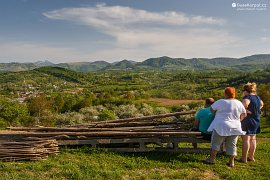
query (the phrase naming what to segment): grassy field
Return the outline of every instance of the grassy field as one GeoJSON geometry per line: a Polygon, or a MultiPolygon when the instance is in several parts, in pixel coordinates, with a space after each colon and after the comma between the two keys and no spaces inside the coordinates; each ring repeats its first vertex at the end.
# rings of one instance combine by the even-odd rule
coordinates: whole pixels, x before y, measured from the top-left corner
{"type": "MultiPolygon", "coordinates": [[[[75,179],[269,179],[270,175],[270,120],[264,119],[262,125],[263,132],[258,136],[258,145],[256,153],[256,162],[253,162],[245,164],[236,162],[235,168],[230,168],[225,165],[228,159],[226,156],[218,156],[216,165],[206,165],[202,163],[203,159],[207,158],[208,154],[168,153],[155,152],[145,153],[120,153],[112,152],[102,149],[92,149],[87,147],[75,149],[62,148],[60,154],[56,156],[50,156],[48,160],[33,162],[0,162],[0,179],[75,179]]],[[[241,147],[241,140],[239,140],[238,147],[238,152],[240,155],[241,147]]]]}

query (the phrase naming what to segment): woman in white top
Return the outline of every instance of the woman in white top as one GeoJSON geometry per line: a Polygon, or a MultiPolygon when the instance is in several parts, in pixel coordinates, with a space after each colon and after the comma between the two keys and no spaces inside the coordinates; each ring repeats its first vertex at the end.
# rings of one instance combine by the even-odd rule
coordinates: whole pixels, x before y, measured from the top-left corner
{"type": "Polygon", "coordinates": [[[210,164],[214,164],[215,158],[217,153],[220,149],[222,142],[225,142],[226,150],[226,154],[230,156],[229,164],[228,162],[227,165],[233,168],[234,164],[234,159],[236,155],[237,151],[236,147],[238,135],[243,135],[244,133],[241,128],[241,120],[246,116],[246,112],[245,108],[242,103],[235,98],[235,88],[231,87],[227,87],[225,90],[225,99],[221,99],[217,101],[211,105],[211,111],[215,113],[215,117],[208,129],[208,131],[212,132],[211,145],[211,150],[210,157],[203,162],[210,164]]]}

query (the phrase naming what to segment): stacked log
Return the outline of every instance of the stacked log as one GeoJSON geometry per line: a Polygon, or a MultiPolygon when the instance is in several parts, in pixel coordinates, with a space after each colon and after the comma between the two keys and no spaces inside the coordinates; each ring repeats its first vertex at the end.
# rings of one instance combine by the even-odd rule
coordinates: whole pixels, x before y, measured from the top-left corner
{"type": "Polygon", "coordinates": [[[59,152],[58,148],[58,144],[56,140],[54,139],[50,139],[30,138],[26,138],[22,139],[18,139],[11,141],[5,141],[1,140],[0,143],[0,152],[1,152],[0,156],[0,160],[3,161],[10,161],[29,160],[40,160],[45,159],[51,154],[56,154],[59,152]]]}
{"type": "Polygon", "coordinates": [[[164,114],[149,116],[122,119],[106,121],[95,122],[88,124],[57,128],[53,127],[34,127],[30,128],[20,127],[9,127],[10,130],[15,131],[43,132],[93,132],[92,134],[100,132],[107,132],[111,131],[120,132],[173,132],[184,131],[189,129],[190,124],[183,122],[179,121],[176,119],[170,121],[166,121],[158,120],[157,119],[175,116],[195,114],[195,111],[187,111],[185,112],[180,112],[164,114]]]}
{"type": "Polygon", "coordinates": [[[160,118],[163,118],[175,116],[190,115],[195,113],[195,111],[188,111],[184,112],[180,112],[165,114],[133,118],[122,119],[107,121],[95,122],[88,124],[57,128],[55,127],[34,127],[30,128],[20,127],[9,127],[10,132],[0,133],[0,139],[11,140],[16,141],[14,140],[29,138],[56,139],[59,145],[90,145],[95,148],[97,144],[102,143],[122,142],[124,143],[133,139],[132,142],[138,142],[142,139],[149,141],[153,141],[157,142],[163,139],[184,137],[200,135],[200,132],[191,132],[188,130],[190,125],[185,122],[177,120],[177,117],[170,120],[164,120],[160,118]]]}

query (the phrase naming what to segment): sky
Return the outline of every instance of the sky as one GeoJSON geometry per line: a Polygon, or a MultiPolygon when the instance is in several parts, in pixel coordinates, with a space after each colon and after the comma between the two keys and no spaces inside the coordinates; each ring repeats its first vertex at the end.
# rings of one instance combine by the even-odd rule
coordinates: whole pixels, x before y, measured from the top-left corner
{"type": "Polygon", "coordinates": [[[174,58],[198,58],[231,57],[237,58],[257,54],[270,54],[270,0],[142,0],[105,0],[101,1],[93,0],[0,0],[0,63],[19,62],[31,62],[48,60],[54,63],[71,62],[90,62],[103,60],[109,62],[119,61],[124,59],[136,61],[143,61],[149,58],[167,56],[174,58]]]}

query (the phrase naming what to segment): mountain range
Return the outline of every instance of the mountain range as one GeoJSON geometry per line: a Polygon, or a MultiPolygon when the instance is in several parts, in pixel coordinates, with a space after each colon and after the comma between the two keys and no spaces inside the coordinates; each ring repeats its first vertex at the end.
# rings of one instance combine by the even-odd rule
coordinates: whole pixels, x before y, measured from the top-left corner
{"type": "Polygon", "coordinates": [[[193,70],[202,70],[221,69],[225,69],[245,71],[251,71],[268,68],[270,67],[270,54],[258,54],[256,55],[248,56],[241,58],[229,58],[225,57],[213,58],[193,58],[189,59],[181,58],[171,58],[166,56],[155,58],[151,58],[144,60],[146,61],[139,62],[128,60],[123,60],[118,62],[110,63],[105,61],[85,62],[77,62],[63,63],[55,64],[47,60],[43,61],[39,61],[34,63],[19,63],[15,62],[11,63],[0,63],[0,72],[13,71],[13,72],[20,71],[25,71],[34,69],[40,67],[46,66],[61,67],[72,70],[80,72],[89,72],[109,70],[162,70],[166,71],[193,70]]]}

